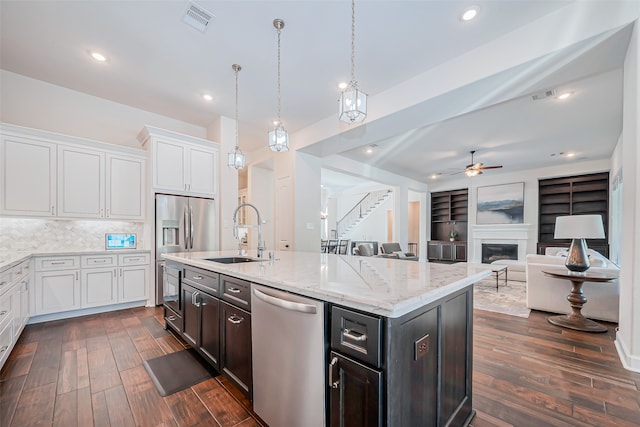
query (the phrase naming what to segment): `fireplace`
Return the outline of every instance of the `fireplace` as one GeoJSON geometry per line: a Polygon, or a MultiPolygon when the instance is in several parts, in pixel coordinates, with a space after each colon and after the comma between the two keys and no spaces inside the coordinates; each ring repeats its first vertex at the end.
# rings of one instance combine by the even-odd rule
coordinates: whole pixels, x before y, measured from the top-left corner
{"type": "Polygon", "coordinates": [[[510,260],[518,260],[518,244],[483,243],[481,246],[482,263],[492,263],[493,261],[505,259],[510,260]]]}

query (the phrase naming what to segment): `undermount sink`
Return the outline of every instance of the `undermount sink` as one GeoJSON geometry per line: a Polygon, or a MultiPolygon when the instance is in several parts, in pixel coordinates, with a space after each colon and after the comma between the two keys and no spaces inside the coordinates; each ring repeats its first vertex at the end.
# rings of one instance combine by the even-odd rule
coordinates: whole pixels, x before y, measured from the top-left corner
{"type": "Polygon", "coordinates": [[[232,257],[207,258],[204,260],[209,261],[211,261],[226,264],[240,263],[249,262],[261,261],[260,259],[256,259],[248,257],[240,256],[234,256],[232,257]]]}

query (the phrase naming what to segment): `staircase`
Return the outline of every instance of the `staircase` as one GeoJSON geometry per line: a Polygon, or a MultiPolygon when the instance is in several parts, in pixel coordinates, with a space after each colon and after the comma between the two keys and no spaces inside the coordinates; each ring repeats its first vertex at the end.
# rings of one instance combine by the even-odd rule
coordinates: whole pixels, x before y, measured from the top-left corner
{"type": "Polygon", "coordinates": [[[338,239],[342,239],[363,221],[380,205],[389,198],[392,191],[391,189],[386,189],[368,193],[337,223],[337,235],[338,239]]]}

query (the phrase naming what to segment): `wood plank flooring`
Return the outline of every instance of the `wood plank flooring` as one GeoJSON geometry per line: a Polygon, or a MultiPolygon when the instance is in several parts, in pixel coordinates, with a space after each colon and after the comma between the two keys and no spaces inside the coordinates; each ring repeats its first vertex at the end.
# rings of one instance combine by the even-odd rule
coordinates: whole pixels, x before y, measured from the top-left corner
{"type": "MultiPolygon", "coordinates": [[[[231,426],[248,427],[261,425],[251,412],[251,405],[234,387],[221,377],[214,378],[167,397],[160,397],[144,368],[141,361],[183,349],[185,345],[162,328],[162,311],[158,308],[138,308],[115,312],[27,326],[0,375],[0,427],[19,426],[231,426]]],[[[476,427],[538,426],[640,426],[640,374],[625,370],[620,364],[613,344],[615,324],[608,324],[609,332],[602,334],[589,334],[559,328],[546,322],[546,314],[533,311],[528,319],[477,310],[474,316],[474,340],[473,405],[478,413],[471,423],[476,427]]]]}

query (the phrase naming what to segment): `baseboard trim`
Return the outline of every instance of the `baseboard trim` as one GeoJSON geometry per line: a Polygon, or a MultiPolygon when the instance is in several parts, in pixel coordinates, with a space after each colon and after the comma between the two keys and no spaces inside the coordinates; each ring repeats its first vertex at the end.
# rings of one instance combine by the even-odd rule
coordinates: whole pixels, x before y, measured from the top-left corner
{"type": "Polygon", "coordinates": [[[145,306],[146,300],[137,301],[112,305],[89,308],[62,312],[39,315],[35,315],[29,318],[27,324],[34,324],[48,321],[65,319],[94,314],[125,309],[143,306],[145,306]]]}
{"type": "Polygon", "coordinates": [[[640,356],[636,356],[631,354],[628,349],[625,343],[621,338],[619,331],[616,331],[616,338],[614,342],[616,349],[622,364],[625,369],[635,372],[640,372],[640,356]]]}

